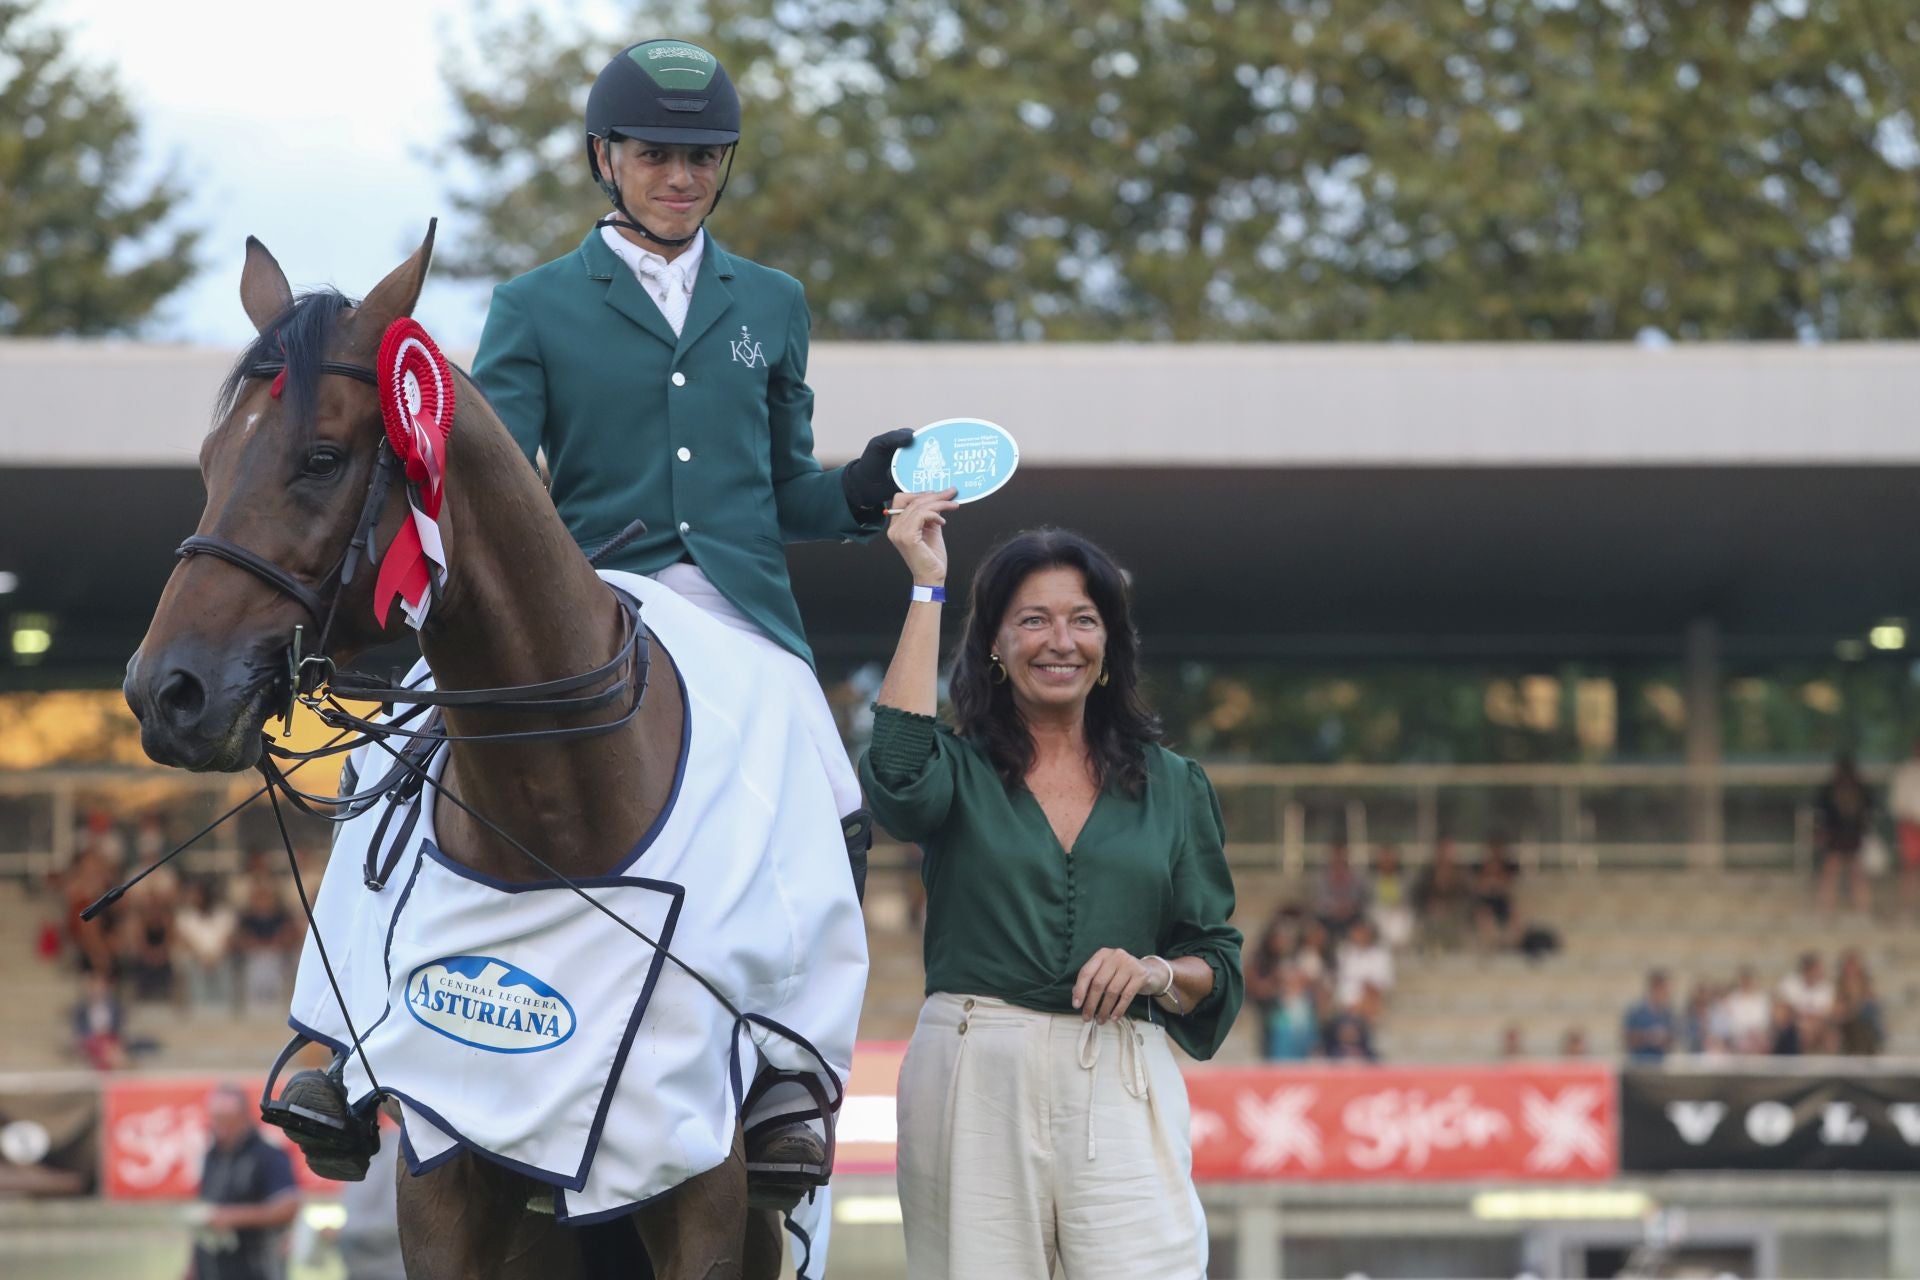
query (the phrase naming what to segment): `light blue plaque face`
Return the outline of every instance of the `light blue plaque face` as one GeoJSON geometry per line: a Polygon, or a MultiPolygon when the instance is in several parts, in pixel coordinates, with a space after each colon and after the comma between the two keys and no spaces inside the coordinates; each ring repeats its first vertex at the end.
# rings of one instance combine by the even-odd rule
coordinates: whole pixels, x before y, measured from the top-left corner
{"type": "Polygon", "coordinates": [[[931,423],[916,430],[914,441],[894,454],[892,473],[900,492],[912,493],[957,488],[956,501],[963,504],[986,497],[1002,487],[1018,467],[1018,448],[1010,433],[990,421],[968,418],[952,418],[931,423]]]}

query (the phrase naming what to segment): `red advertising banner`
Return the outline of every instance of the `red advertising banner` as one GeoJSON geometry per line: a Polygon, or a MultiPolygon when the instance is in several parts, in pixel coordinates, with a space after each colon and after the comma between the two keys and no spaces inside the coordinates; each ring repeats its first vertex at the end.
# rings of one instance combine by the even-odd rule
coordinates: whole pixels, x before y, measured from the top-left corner
{"type": "MultiPolygon", "coordinates": [[[[209,1135],[205,1101],[210,1090],[227,1078],[215,1076],[147,1078],[109,1077],[104,1082],[102,1117],[102,1193],[114,1199],[193,1199],[196,1195],[209,1135]]],[[[310,1189],[337,1191],[339,1185],[311,1174],[298,1150],[290,1148],[297,1180],[310,1189]]],[[[259,1094],[261,1080],[235,1079],[252,1098],[259,1094]]],[[[277,1145],[285,1145],[279,1130],[262,1125],[261,1133],[277,1145]]]]}
{"type": "Polygon", "coordinates": [[[1411,1068],[1344,1066],[1187,1070],[1195,1180],[1585,1180],[1612,1177],[1618,1166],[1615,1076],[1607,1067],[1570,1064],[1411,1068]]]}

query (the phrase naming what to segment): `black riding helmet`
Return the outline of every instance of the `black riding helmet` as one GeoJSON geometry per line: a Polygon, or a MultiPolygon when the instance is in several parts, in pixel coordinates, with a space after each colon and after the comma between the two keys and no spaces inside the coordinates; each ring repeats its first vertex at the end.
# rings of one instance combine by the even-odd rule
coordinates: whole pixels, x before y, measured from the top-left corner
{"type": "MultiPolygon", "coordinates": [[[[662,245],[679,246],[695,238],[667,239],[648,230],[627,210],[612,177],[601,172],[593,142],[597,137],[611,145],[618,137],[665,143],[732,147],[740,137],[741,112],[739,98],[725,69],[711,52],[685,41],[658,39],[633,44],[616,55],[599,74],[590,92],[586,109],[586,144],[591,175],[620,215],[601,220],[597,225],[625,226],[662,245]]],[[[731,169],[732,154],[730,149],[727,169],[712,202],[717,207],[731,169]]]]}

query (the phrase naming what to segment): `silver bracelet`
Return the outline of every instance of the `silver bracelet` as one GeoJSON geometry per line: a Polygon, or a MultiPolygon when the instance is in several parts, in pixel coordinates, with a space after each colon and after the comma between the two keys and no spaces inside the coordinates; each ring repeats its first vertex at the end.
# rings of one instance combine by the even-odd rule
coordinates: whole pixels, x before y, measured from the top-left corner
{"type": "Polygon", "coordinates": [[[1152,999],[1166,998],[1171,1000],[1176,1011],[1183,1011],[1183,1007],[1179,999],[1176,988],[1176,976],[1171,962],[1164,957],[1155,954],[1149,958],[1160,961],[1167,971],[1167,981],[1162,991],[1151,995],[1152,999]]]}

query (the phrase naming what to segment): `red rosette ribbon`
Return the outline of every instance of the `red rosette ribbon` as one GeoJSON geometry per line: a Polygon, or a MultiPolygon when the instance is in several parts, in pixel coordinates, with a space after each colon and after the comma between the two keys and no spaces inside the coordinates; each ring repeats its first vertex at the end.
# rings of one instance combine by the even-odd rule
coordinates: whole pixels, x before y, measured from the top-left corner
{"type": "Polygon", "coordinates": [[[395,595],[401,599],[406,620],[417,630],[425,623],[436,587],[444,585],[447,568],[445,544],[438,521],[443,507],[447,442],[455,413],[455,392],[449,364],[424,328],[409,317],[394,321],[384,333],[376,362],[381,407],[390,445],[404,468],[408,482],[408,518],[385,551],[375,584],[373,605],[376,620],[385,627],[395,595]]]}

